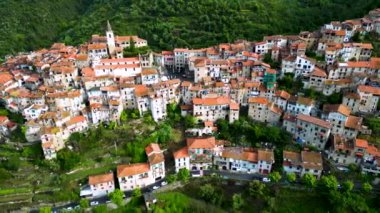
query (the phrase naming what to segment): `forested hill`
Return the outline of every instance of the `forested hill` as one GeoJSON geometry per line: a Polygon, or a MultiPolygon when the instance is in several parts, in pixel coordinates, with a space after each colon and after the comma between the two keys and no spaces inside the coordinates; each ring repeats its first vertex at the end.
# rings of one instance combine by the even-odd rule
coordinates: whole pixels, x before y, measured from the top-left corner
{"type": "Polygon", "coordinates": [[[0,20],[0,55],[26,50],[30,50],[50,45],[54,41],[63,41],[69,44],[77,44],[87,40],[93,33],[103,33],[108,18],[117,34],[137,34],[146,39],[154,49],[170,49],[175,46],[196,48],[210,45],[220,42],[226,42],[241,38],[253,40],[261,39],[263,35],[297,33],[302,30],[314,30],[323,24],[335,20],[342,20],[359,17],[367,14],[369,10],[380,6],[380,0],[53,0],[1,0],[0,5],[0,12],[2,16],[0,20]]]}

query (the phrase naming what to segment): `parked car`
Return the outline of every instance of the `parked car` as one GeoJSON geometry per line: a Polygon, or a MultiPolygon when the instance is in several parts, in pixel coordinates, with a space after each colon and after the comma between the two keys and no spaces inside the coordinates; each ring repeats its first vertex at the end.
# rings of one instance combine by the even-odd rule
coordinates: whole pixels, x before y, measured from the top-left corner
{"type": "Polygon", "coordinates": [[[95,206],[99,204],[99,202],[97,201],[91,201],[90,204],[90,206],[95,206]]]}
{"type": "Polygon", "coordinates": [[[269,178],[265,177],[261,180],[266,183],[272,182],[271,181],[269,178]]]}
{"type": "Polygon", "coordinates": [[[161,187],[157,186],[153,186],[153,190],[156,190],[161,187]]]}
{"type": "Polygon", "coordinates": [[[162,183],[161,181],[161,186],[164,186],[168,184],[166,183],[168,182],[164,181],[162,183]]]}
{"type": "Polygon", "coordinates": [[[74,209],[72,207],[68,207],[67,206],[66,210],[70,211],[74,209]]]}

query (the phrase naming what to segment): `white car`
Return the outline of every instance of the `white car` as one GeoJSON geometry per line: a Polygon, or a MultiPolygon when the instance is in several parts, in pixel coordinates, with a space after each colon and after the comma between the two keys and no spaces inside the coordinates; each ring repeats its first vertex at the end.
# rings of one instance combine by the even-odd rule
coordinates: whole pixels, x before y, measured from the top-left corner
{"type": "Polygon", "coordinates": [[[153,186],[153,190],[156,190],[161,187],[157,186],[153,186]]]}
{"type": "Polygon", "coordinates": [[[161,186],[164,186],[168,184],[166,183],[168,182],[164,181],[162,183],[161,181],[161,186]]]}
{"type": "Polygon", "coordinates": [[[68,208],[65,209],[69,211],[73,210],[73,208],[72,207],[68,207],[68,208]]]}
{"type": "Polygon", "coordinates": [[[269,178],[265,177],[261,180],[266,183],[272,182],[271,181],[269,178]]]}
{"type": "Polygon", "coordinates": [[[99,202],[97,201],[91,201],[90,204],[90,206],[95,206],[99,204],[99,202]]]}

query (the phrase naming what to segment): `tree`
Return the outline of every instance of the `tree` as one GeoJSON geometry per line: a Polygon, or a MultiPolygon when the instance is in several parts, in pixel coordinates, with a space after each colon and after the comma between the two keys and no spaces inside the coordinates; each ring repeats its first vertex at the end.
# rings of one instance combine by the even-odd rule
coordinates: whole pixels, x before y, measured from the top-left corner
{"type": "Polygon", "coordinates": [[[322,189],[322,190],[329,191],[334,191],[338,189],[338,186],[339,184],[335,176],[329,175],[327,176],[323,176],[320,181],[320,185],[322,189]]]}
{"type": "Polygon", "coordinates": [[[184,168],[182,168],[178,171],[177,178],[178,180],[183,182],[187,182],[190,177],[190,173],[188,169],[184,168]]]}
{"type": "Polygon", "coordinates": [[[303,183],[310,188],[310,189],[315,187],[316,183],[316,181],[317,181],[315,176],[311,174],[307,173],[308,174],[305,174],[302,178],[303,183]]]}
{"type": "Polygon", "coordinates": [[[296,180],[296,174],[294,173],[288,173],[287,176],[287,180],[292,183],[293,182],[297,181],[296,180]]]}
{"type": "Polygon", "coordinates": [[[348,180],[346,181],[342,184],[342,187],[345,192],[350,192],[352,191],[354,187],[354,183],[352,181],[348,180]]]}
{"type": "Polygon", "coordinates": [[[371,184],[367,182],[366,182],[362,184],[362,190],[366,193],[367,193],[371,192],[373,188],[371,184]]]}
{"type": "Polygon", "coordinates": [[[200,196],[206,201],[210,202],[213,198],[215,193],[215,189],[214,188],[211,184],[205,184],[205,185],[200,187],[200,196]]]}
{"type": "Polygon", "coordinates": [[[241,195],[242,194],[234,194],[232,198],[233,202],[233,209],[237,210],[241,208],[244,204],[244,201],[241,195]]]}
{"type": "Polygon", "coordinates": [[[193,128],[196,124],[196,118],[190,115],[186,115],[184,118],[185,129],[186,128],[193,128]]]}
{"type": "Polygon", "coordinates": [[[128,120],[128,115],[126,111],[124,110],[123,110],[120,116],[120,120],[123,124],[124,123],[128,120]]]}
{"type": "Polygon", "coordinates": [[[275,183],[277,183],[281,180],[281,176],[279,172],[276,171],[269,174],[269,176],[270,180],[275,183]]]}
{"type": "Polygon", "coordinates": [[[173,137],[173,132],[172,127],[167,124],[162,124],[157,132],[158,140],[159,143],[163,144],[169,142],[173,137]]]}
{"type": "Polygon", "coordinates": [[[50,207],[43,207],[39,209],[39,213],[51,213],[52,212],[52,208],[50,207]]]}
{"type": "Polygon", "coordinates": [[[109,194],[109,197],[113,203],[115,203],[118,207],[119,205],[119,207],[123,205],[123,199],[124,193],[119,189],[115,189],[114,191],[109,194]]]}
{"type": "Polygon", "coordinates": [[[257,180],[254,180],[249,183],[249,192],[250,196],[255,197],[253,198],[259,197],[263,195],[264,195],[264,190],[266,189],[266,185],[263,183],[257,180]]]}
{"type": "Polygon", "coordinates": [[[137,198],[142,196],[142,193],[140,188],[135,188],[132,192],[132,197],[133,197],[137,198]]]}
{"type": "Polygon", "coordinates": [[[78,153],[74,152],[71,151],[66,148],[61,150],[60,150],[57,155],[57,160],[60,166],[61,170],[68,171],[74,168],[80,161],[80,156],[78,153]]]}
{"type": "Polygon", "coordinates": [[[205,185],[200,187],[200,196],[207,202],[209,202],[215,205],[220,205],[220,204],[222,200],[222,192],[217,190],[210,184],[205,184],[205,185]]]}
{"type": "Polygon", "coordinates": [[[168,183],[172,183],[176,181],[177,180],[177,176],[175,174],[171,174],[167,176],[167,179],[168,183]]]}
{"type": "Polygon", "coordinates": [[[82,209],[89,208],[90,204],[89,206],[89,200],[84,198],[83,197],[80,201],[80,206],[82,209]]]}

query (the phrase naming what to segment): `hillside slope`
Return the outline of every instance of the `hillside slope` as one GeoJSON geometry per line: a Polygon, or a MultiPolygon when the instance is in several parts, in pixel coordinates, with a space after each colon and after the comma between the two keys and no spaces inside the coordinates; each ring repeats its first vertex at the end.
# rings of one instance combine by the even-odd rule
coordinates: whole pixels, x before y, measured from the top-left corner
{"type": "Polygon", "coordinates": [[[153,1],[141,0],[62,0],[55,1],[40,0],[5,0],[0,3],[0,14],[4,14],[0,22],[2,29],[0,33],[0,55],[11,53],[22,50],[29,50],[48,45],[57,40],[63,41],[69,44],[78,44],[88,40],[91,34],[104,32],[106,20],[110,20],[117,34],[137,34],[146,39],[154,49],[170,49],[176,46],[197,48],[212,45],[219,42],[226,42],[241,38],[253,40],[261,39],[263,35],[297,33],[302,30],[315,30],[324,23],[334,20],[341,20],[363,16],[370,10],[376,7],[380,7],[380,1],[376,0],[157,0],[153,1]]]}
{"type": "Polygon", "coordinates": [[[52,41],[58,40],[58,35],[70,26],[70,27],[75,23],[70,23],[71,20],[79,19],[82,12],[86,11],[86,5],[88,0],[15,0],[0,0],[0,12],[1,16],[0,21],[0,56],[7,54],[14,53],[19,51],[30,50],[50,45],[52,41]]]}

